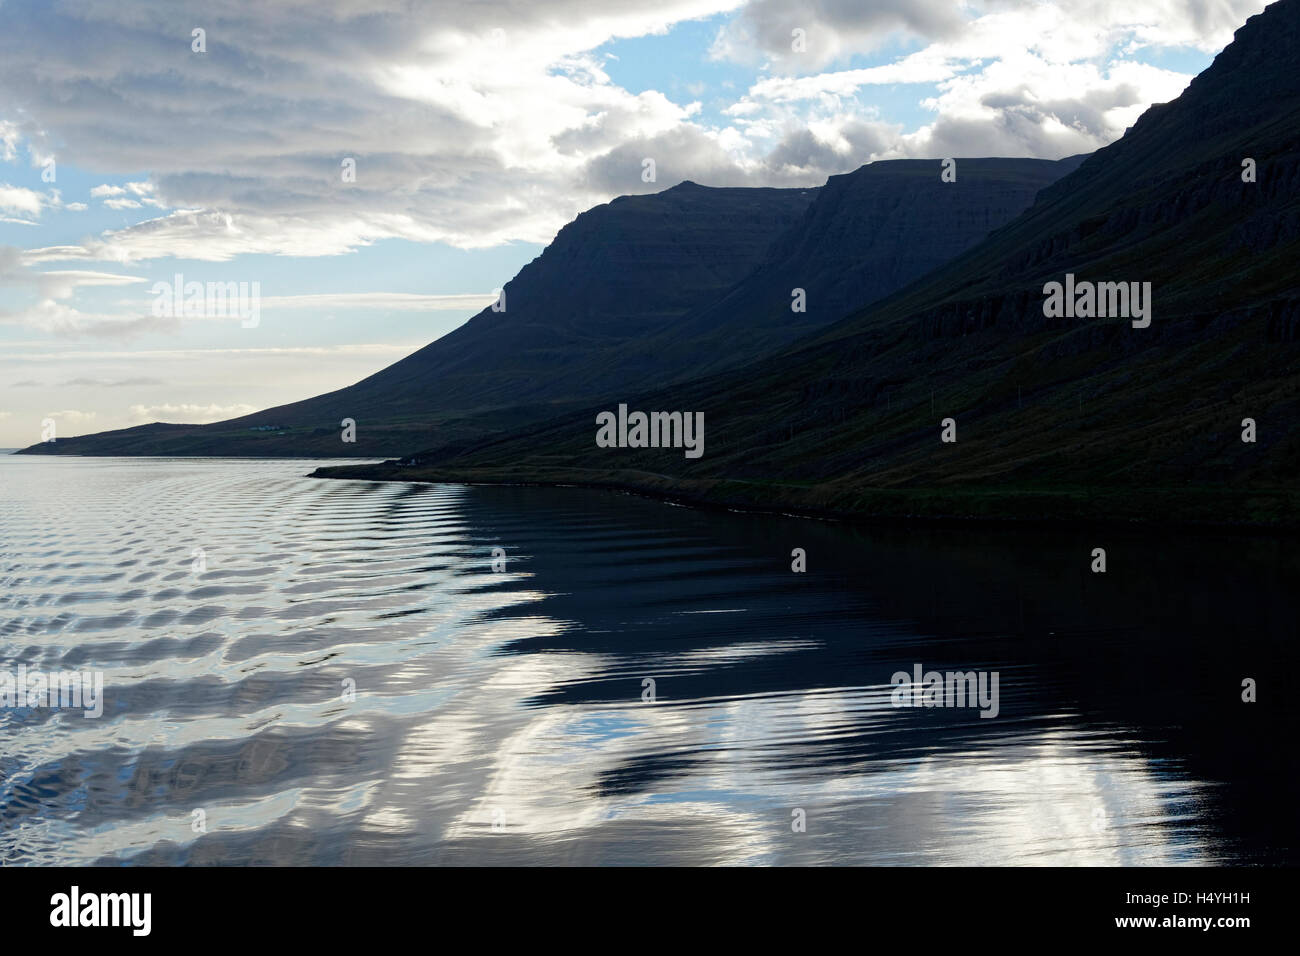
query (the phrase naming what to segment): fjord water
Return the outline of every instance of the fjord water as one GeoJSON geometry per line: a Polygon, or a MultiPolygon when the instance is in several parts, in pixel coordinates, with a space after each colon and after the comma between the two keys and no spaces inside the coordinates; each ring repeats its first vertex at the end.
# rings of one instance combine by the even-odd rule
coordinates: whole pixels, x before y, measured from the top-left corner
{"type": "Polygon", "coordinates": [[[1272,864],[1297,862],[1295,708],[1297,542],[1277,537],[1103,529],[852,528],[797,519],[709,512],[585,489],[439,486],[306,479],[316,462],[6,457],[0,459],[0,667],[103,671],[104,715],[38,708],[0,709],[0,862],[218,864],[1272,864]],[[921,667],[999,672],[1000,710],[892,707],[891,675],[921,667]],[[1107,548],[1108,572],[1089,572],[1093,547],[1107,548]],[[1240,701],[1245,677],[1259,680],[1259,703],[1240,701]],[[807,550],[808,572],[791,573],[794,547],[807,550]],[[655,680],[656,701],[643,701],[644,679],[655,680]],[[505,549],[505,570],[493,570],[494,547],[505,549]]]}

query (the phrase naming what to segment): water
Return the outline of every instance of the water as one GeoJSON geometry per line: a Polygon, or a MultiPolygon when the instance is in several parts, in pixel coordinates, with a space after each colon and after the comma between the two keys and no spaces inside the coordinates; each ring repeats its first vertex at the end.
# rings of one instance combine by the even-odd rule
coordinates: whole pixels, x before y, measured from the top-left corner
{"type": "Polygon", "coordinates": [[[0,709],[0,863],[384,864],[473,863],[661,864],[1296,864],[1296,709],[1288,699],[1296,654],[1297,542],[1266,537],[1079,531],[857,529],[785,518],[702,512],[616,494],[567,489],[425,486],[308,480],[306,462],[0,458],[0,667],[103,671],[104,715],[46,708],[0,709]],[[890,676],[914,668],[998,671],[1001,710],[892,707],[890,676]],[[1090,573],[1091,548],[1107,548],[1108,573],[1090,573]],[[1259,703],[1240,701],[1244,677],[1259,681],[1259,703]],[[808,573],[790,572],[794,547],[808,552],[808,573]],[[505,571],[492,570],[492,548],[505,550],[505,571]],[[644,679],[655,680],[656,701],[642,701],[644,679]]]}

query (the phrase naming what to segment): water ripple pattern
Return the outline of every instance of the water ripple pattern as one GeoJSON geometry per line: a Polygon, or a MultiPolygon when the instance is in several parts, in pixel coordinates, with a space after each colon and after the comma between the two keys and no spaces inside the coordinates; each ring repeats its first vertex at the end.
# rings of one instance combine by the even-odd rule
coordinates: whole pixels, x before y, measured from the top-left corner
{"type": "Polygon", "coordinates": [[[1290,702],[1241,702],[1241,678],[1295,666],[1296,544],[1280,540],[1111,534],[1108,575],[1091,574],[1089,533],[855,529],[792,519],[702,512],[605,492],[321,481],[306,478],[315,462],[0,457],[0,671],[100,673],[103,711],[16,704],[0,709],[0,862],[7,864],[1121,864],[1296,863],[1296,772],[1290,702]],[[977,708],[898,708],[892,676],[915,667],[999,674],[998,716],[984,719],[977,708]],[[807,572],[790,570],[794,547],[808,552],[807,572]]]}

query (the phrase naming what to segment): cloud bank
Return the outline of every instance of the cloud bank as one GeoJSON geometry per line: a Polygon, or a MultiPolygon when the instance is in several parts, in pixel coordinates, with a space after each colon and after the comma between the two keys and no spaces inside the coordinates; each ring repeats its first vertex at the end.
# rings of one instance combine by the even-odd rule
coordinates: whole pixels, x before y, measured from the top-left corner
{"type": "MultiPolygon", "coordinates": [[[[738,0],[502,0],[425,5],[389,0],[287,0],[259,3],[134,0],[125,4],[15,0],[5,3],[0,52],[0,155],[12,158],[25,142],[33,158],[50,156],[107,174],[149,174],[148,181],[92,188],[91,201],[143,215],[139,222],[80,243],[36,250],[45,257],[129,263],[171,256],[221,261],[249,253],[333,256],[389,237],[478,248],[513,240],[545,242],[578,211],[622,193],[659,190],[684,179],[719,185],[811,185],[876,158],[992,155],[1057,157],[1096,148],[1116,138],[1148,104],[1176,97],[1189,77],[1140,60],[1150,46],[1219,49],[1260,0],[972,1],[738,0]],[[707,121],[697,103],[678,103],[654,89],[634,93],[610,80],[600,48],[611,40],[661,35],[683,21],[717,17],[715,42],[699,56],[752,65],[757,79],[707,121]],[[918,93],[934,120],[912,130],[880,117],[871,98],[896,84],[930,84],[934,94],[918,93]],[[657,182],[641,182],[644,157],[656,159],[657,182]],[[865,55],[882,59],[869,67],[850,65],[865,55]],[[793,32],[804,31],[803,49],[794,50],[793,32]]],[[[44,193],[0,184],[0,215],[32,222],[52,200],[44,193]]]]}

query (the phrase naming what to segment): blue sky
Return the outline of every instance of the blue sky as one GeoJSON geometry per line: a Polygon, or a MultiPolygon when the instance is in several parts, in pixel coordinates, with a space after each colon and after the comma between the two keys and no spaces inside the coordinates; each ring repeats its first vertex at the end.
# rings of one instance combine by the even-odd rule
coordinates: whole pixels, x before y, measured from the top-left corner
{"type": "Polygon", "coordinates": [[[213,421],[352,384],[471,317],[578,212],[621,194],[664,190],[687,178],[708,185],[817,186],[831,175],[888,158],[996,155],[1060,157],[1113,142],[1150,103],[1173,99],[1262,4],[1254,0],[878,1],[706,0],[443,3],[414,11],[404,3],[286,0],[236,8],[147,0],[109,4],[0,0],[0,447],[37,441],[48,417],[65,436],[154,421],[213,421]],[[258,283],[261,321],[250,328],[231,315],[159,316],[153,286],[180,273],[188,281],[258,283]],[[657,181],[640,181],[646,157],[656,159],[657,181]]]}

